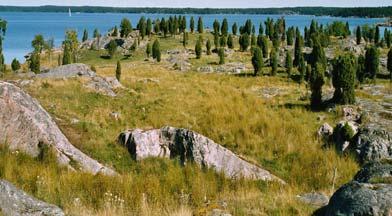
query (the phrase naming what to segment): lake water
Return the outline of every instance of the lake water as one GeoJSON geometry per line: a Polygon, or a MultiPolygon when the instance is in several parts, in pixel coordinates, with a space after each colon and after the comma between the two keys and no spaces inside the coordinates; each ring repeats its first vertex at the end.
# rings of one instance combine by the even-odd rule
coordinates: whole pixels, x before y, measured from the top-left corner
{"type": "MultiPolygon", "coordinates": [[[[167,14],[125,14],[103,13],[73,13],[71,17],[66,13],[52,13],[8,12],[0,13],[0,18],[7,20],[8,27],[4,43],[4,53],[7,64],[11,62],[14,57],[23,62],[25,54],[31,51],[31,41],[36,34],[42,34],[46,38],[54,38],[56,47],[60,45],[64,38],[64,32],[68,29],[74,29],[78,31],[80,37],[82,36],[84,29],[88,29],[90,38],[95,28],[99,29],[102,34],[115,25],[118,25],[123,17],[127,17],[131,20],[134,27],[139,19],[142,15],[153,19],[171,16],[167,14]]],[[[300,15],[290,15],[285,17],[287,27],[292,26],[298,26],[302,31],[305,26],[310,25],[311,20],[314,19],[320,23],[325,25],[336,20],[348,21],[352,29],[359,25],[372,24],[385,21],[382,19],[354,18],[319,17],[300,15]]],[[[217,18],[220,22],[225,17],[228,19],[230,31],[232,23],[236,22],[241,26],[247,19],[251,19],[257,28],[260,22],[264,22],[268,16],[277,20],[282,15],[270,15],[218,14],[212,14],[210,15],[202,15],[205,27],[212,28],[213,21],[217,18]]],[[[197,24],[197,17],[200,15],[187,15],[188,26],[190,16],[194,16],[197,24]]]]}

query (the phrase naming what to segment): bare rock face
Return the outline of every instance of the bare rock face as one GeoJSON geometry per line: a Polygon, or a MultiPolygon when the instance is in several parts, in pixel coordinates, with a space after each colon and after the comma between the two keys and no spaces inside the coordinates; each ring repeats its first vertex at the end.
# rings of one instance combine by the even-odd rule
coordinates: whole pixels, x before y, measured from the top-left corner
{"type": "Polygon", "coordinates": [[[77,64],[72,64],[60,66],[36,75],[37,78],[55,78],[60,79],[64,78],[79,77],[83,76],[84,77],[92,77],[96,76],[95,72],[91,70],[91,68],[87,65],[79,63],[75,63],[77,64]]]}
{"type": "Polygon", "coordinates": [[[62,210],[58,207],[41,201],[34,198],[22,191],[18,189],[10,183],[4,180],[0,180],[0,209],[2,214],[6,215],[15,216],[63,216],[65,215],[62,210]]]}
{"type": "Polygon", "coordinates": [[[4,143],[8,145],[11,150],[21,150],[34,157],[39,155],[42,151],[42,146],[49,146],[56,154],[60,164],[67,165],[72,168],[79,168],[84,171],[95,174],[100,173],[111,175],[116,173],[112,170],[100,164],[100,163],[86,155],[73,146],[63,134],[49,114],[44,110],[38,102],[19,88],[12,84],[0,81],[0,133],[0,143],[4,143]]]}
{"type": "Polygon", "coordinates": [[[164,128],[145,131],[139,129],[122,132],[119,136],[119,143],[128,148],[129,152],[135,160],[141,160],[150,157],[179,158],[182,164],[186,164],[188,161],[193,162],[203,167],[213,168],[218,172],[224,172],[228,177],[233,178],[243,177],[253,179],[258,179],[268,181],[278,181],[282,183],[285,182],[267,171],[242,159],[227,149],[216,143],[210,139],[195,132],[185,129],[170,127],[162,127],[164,128]]]}

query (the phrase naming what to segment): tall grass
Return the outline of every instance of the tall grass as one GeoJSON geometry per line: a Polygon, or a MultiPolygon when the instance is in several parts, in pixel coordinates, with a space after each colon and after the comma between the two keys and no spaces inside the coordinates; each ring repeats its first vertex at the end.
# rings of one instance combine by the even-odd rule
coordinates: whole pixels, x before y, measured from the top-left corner
{"type": "MultiPolygon", "coordinates": [[[[3,146],[0,151],[0,178],[7,179],[36,197],[60,206],[71,215],[203,215],[215,208],[225,208],[234,215],[308,215],[315,209],[297,201],[296,195],[304,192],[319,191],[331,194],[333,184],[339,186],[351,179],[358,168],[354,160],[348,156],[340,156],[330,149],[322,149],[322,145],[315,135],[316,130],[323,122],[316,121],[319,115],[325,116],[326,121],[333,123],[338,117],[333,113],[314,113],[307,109],[307,101],[298,100],[306,91],[304,87],[280,77],[252,77],[227,75],[172,72],[167,63],[143,62],[141,50],[137,57],[122,61],[122,83],[127,89],[117,91],[118,96],[113,98],[101,95],[90,91],[83,86],[86,81],[82,79],[60,80],[37,80],[26,89],[33,97],[37,98],[55,119],[61,129],[74,145],[90,156],[116,169],[122,174],[116,177],[94,176],[83,173],[76,173],[60,167],[51,159],[41,161],[27,156],[21,153],[10,152],[3,146]],[[138,163],[132,160],[127,150],[117,145],[116,138],[121,131],[130,128],[159,128],[166,125],[188,128],[207,136],[243,157],[260,165],[286,181],[286,186],[258,181],[230,180],[210,170],[201,170],[193,165],[181,167],[177,161],[170,161],[163,159],[149,159],[138,163]],[[271,99],[265,99],[258,93],[259,89],[272,87],[284,89],[285,94],[271,99]],[[119,112],[121,118],[117,121],[110,117],[110,112],[119,112]],[[333,182],[335,168],[337,171],[336,182],[333,182]],[[73,118],[80,119],[78,123],[71,123],[73,118]]],[[[81,61],[96,65],[98,74],[105,76],[115,76],[115,63],[98,60],[97,53],[89,53],[81,61]]],[[[245,59],[250,56],[236,53],[245,59]]],[[[213,61],[214,56],[206,61],[213,61]]]]}

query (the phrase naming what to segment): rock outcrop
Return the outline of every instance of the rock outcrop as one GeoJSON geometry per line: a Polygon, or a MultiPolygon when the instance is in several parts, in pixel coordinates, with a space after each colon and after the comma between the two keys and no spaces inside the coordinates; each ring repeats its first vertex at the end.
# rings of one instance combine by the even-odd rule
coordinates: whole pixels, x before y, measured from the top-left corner
{"type": "Polygon", "coordinates": [[[72,145],[60,130],[55,122],[36,100],[19,88],[12,84],[0,81],[0,133],[0,143],[4,143],[8,145],[11,150],[19,149],[32,156],[37,156],[41,154],[45,146],[49,146],[54,151],[57,156],[59,163],[75,169],[77,168],[94,174],[101,173],[111,175],[116,174],[113,170],[104,166],[95,160],[90,158],[72,145]]]}
{"type": "Polygon", "coordinates": [[[194,162],[200,166],[214,169],[218,172],[223,172],[227,176],[231,178],[238,178],[240,177],[270,181],[278,181],[284,183],[282,180],[263,169],[242,159],[227,149],[216,143],[210,139],[195,132],[185,129],[170,127],[162,127],[164,128],[145,131],[139,129],[126,131],[121,133],[118,138],[119,143],[128,148],[131,155],[135,160],[141,160],[150,157],[179,158],[182,164],[189,162],[194,162]]]}
{"type": "Polygon", "coordinates": [[[391,132],[387,131],[382,128],[371,125],[367,125],[362,127],[354,138],[351,144],[351,147],[358,156],[359,160],[363,163],[371,161],[380,161],[386,159],[392,159],[392,136],[391,132]]]}
{"type": "Polygon", "coordinates": [[[372,162],[367,164],[363,166],[359,172],[355,175],[354,180],[358,182],[365,183],[372,183],[379,182],[380,180],[385,183],[387,182],[392,183],[392,161],[385,160],[382,162],[372,162]]]}
{"type": "Polygon", "coordinates": [[[116,94],[114,90],[119,88],[123,88],[123,87],[119,81],[114,77],[104,77],[96,76],[94,77],[93,77],[84,85],[88,88],[93,90],[98,93],[109,96],[114,97],[116,96],[116,94]]]}
{"type": "Polygon", "coordinates": [[[59,79],[77,77],[92,77],[96,76],[96,73],[87,65],[79,63],[77,63],[73,64],[63,65],[49,70],[42,73],[36,75],[37,78],[50,78],[59,79]]]}
{"type": "Polygon", "coordinates": [[[0,214],[12,216],[61,216],[65,215],[61,209],[57,206],[46,203],[35,198],[18,189],[13,185],[7,181],[3,180],[0,180],[0,214]]]}
{"type": "Polygon", "coordinates": [[[392,185],[391,179],[392,167],[389,161],[381,163],[377,162],[365,165],[356,175],[352,181],[344,185],[333,194],[327,206],[316,211],[314,215],[320,216],[339,215],[362,215],[383,216],[392,215],[392,185]]]}

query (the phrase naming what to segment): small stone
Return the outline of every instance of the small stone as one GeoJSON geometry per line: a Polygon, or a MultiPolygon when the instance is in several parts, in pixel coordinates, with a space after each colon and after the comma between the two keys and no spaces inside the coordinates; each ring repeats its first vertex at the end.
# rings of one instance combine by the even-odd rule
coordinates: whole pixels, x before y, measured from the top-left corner
{"type": "Polygon", "coordinates": [[[120,113],[116,112],[112,112],[108,115],[110,115],[110,117],[117,121],[120,119],[120,113]]]}
{"type": "Polygon", "coordinates": [[[301,202],[315,206],[320,206],[318,207],[324,206],[328,204],[329,198],[325,195],[321,193],[316,193],[312,192],[314,193],[308,193],[296,196],[298,197],[298,198],[301,202]]]}
{"type": "Polygon", "coordinates": [[[77,124],[81,121],[79,119],[73,118],[71,120],[71,124],[77,124]]]}

